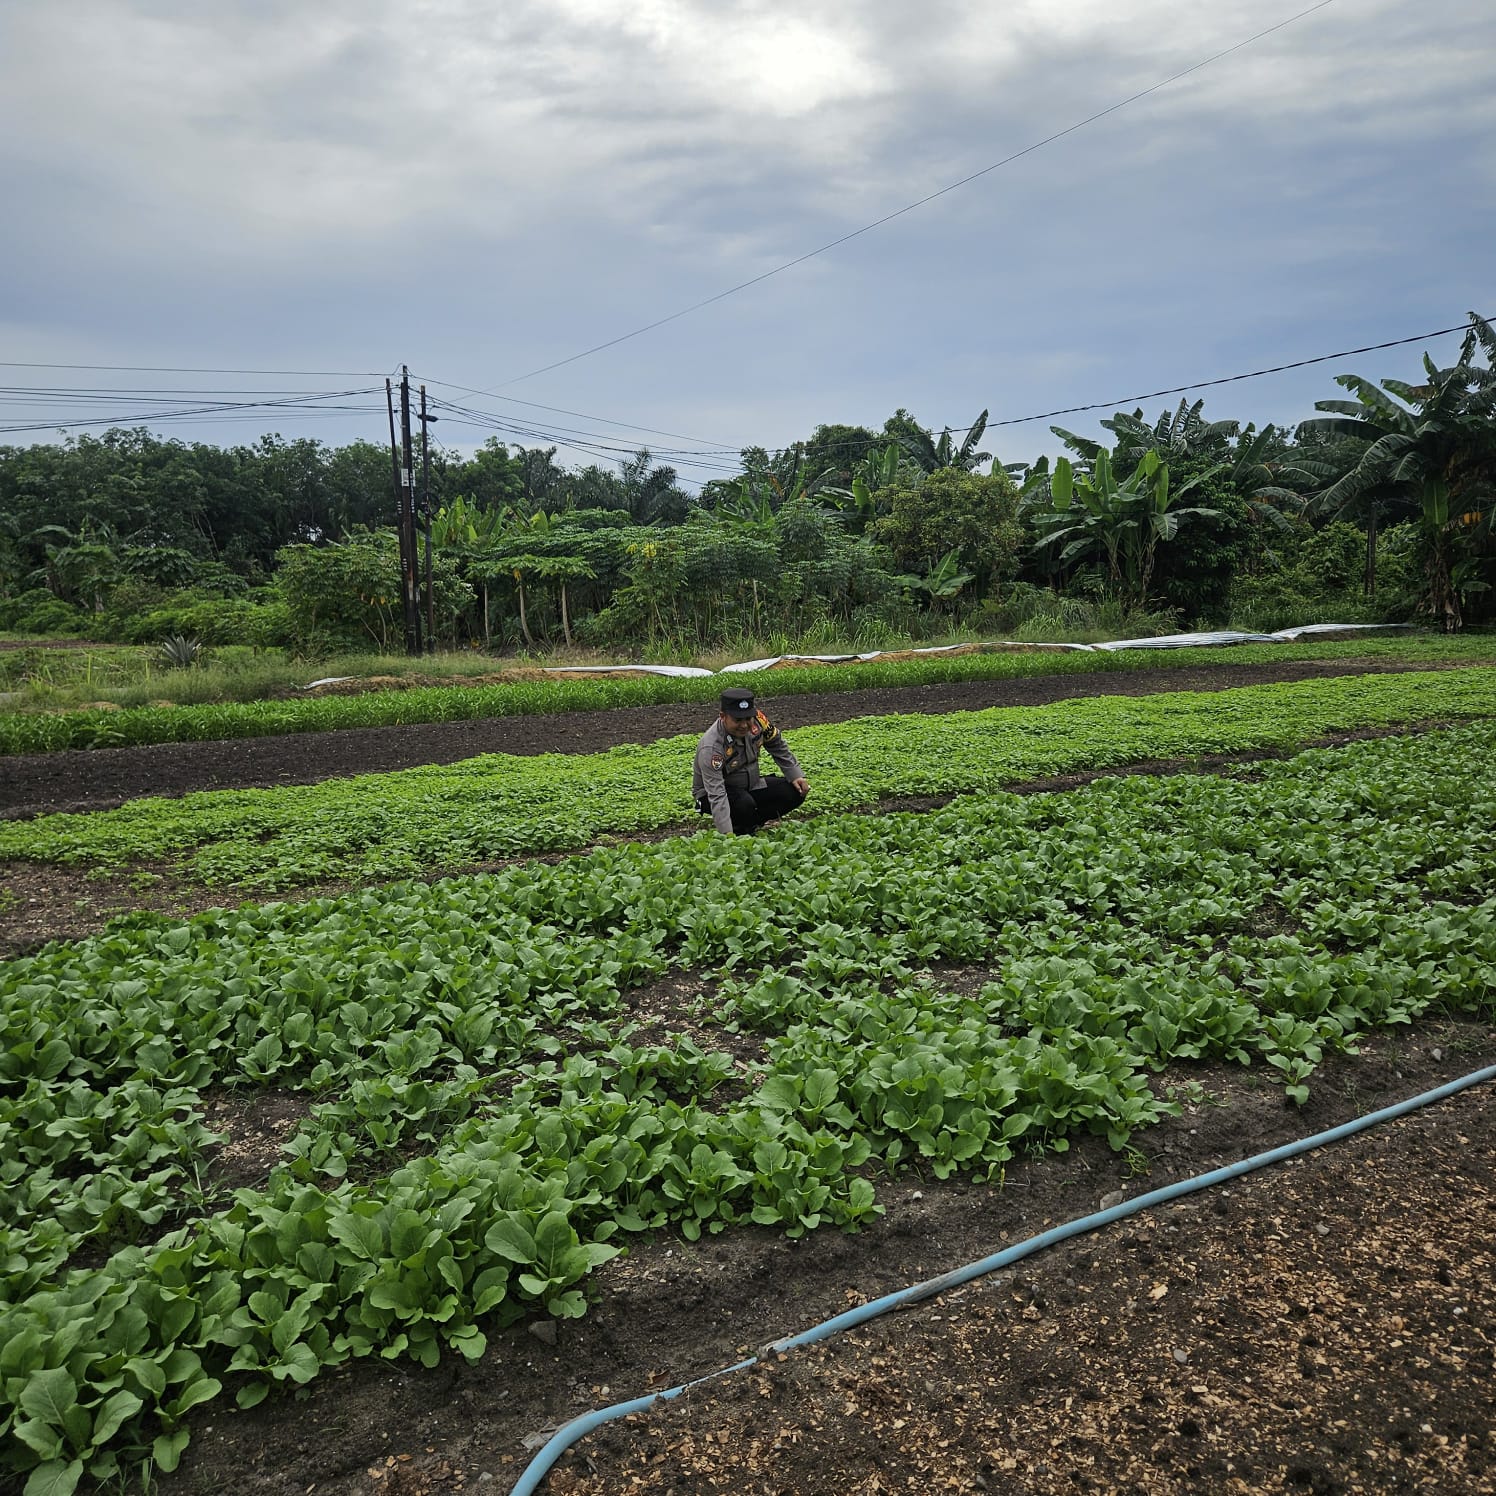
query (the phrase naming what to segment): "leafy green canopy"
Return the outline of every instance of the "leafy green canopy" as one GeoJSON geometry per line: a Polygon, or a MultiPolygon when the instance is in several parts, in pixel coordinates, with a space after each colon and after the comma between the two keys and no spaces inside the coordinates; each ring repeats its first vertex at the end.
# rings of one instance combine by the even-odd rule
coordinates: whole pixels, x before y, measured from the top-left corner
{"type": "MultiPolygon", "coordinates": [[[[170,800],[149,797],[109,812],[55,815],[0,825],[0,858],[103,867],[141,860],[176,859],[182,871],[207,883],[290,887],[336,877],[387,878],[555,849],[567,849],[688,821],[692,736],[592,755],[484,756],[456,764],[273,789],[205,792],[170,800]]],[[[1217,692],[1079,699],[1036,708],[1003,708],[931,718],[907,714],[797,729],[793,745],[813,784],[813,808],[837,811],[906,795],[959,794],[1052,774],[1116,766],[1160,756],[1291,748],[1327,733],[1442,718],[1496,715],[1496,669],[1476,668],[1334,679],[1217,692]]]]}
{"type": "Polygon", "coordinates": [[[823,817],[743,845],[708,836],[611,849],[560,864],[324,900],[213,912],[184,925],[147,917],[0,969],[0,1460],[40,1496],[147,1455],[171,1469],[188,1437],[187,1414],[232,1383],[242,1405],[358,1356],[481,1355],[487,1324],[585,1312],[581,1282],[633,1233],[672,1226],[690,1238],[748,1220],[797,1234],[827,1222],[853,1227],[878,1211],[870,1173],[907,1166],[996,1180],[1019,1149],[1061,1149],[1088,1132],[1119,1146],[1172,1105],[1148,1085],[1149,1072],[1195,1058],[1267,1064],[1299,1102],[1323,1053],[1433,1009],[1496,1014],[1495,780],[1469,770],[1496,750],[1496,724],[1478,724],[1265,763],[1254,778],[1115,778],[1069,794],[970,796],[933,815],[823,817]],[[204,1088],[223,1084],[307,1092],[314,1104],[263,1187],[230,1193],[200,1178],[204,1088]],[[628,993],[670,968],[719,973],[692,1026],[757,1035],[761,1057],[744,1062],[677,1036],[649,1044],[627,1020],[628,993]]]}

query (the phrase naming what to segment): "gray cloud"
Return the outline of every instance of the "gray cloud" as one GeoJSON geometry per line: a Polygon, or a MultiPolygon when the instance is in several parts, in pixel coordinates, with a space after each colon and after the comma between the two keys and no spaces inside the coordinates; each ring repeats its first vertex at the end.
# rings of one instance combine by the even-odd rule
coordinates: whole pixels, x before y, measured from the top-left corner
{"type": "MultiPolygon", "coordinates": [[[[354,368],[408,358],[434,375],[486,388],[719,292],[1018,150],[1272,22],[1247,0],[1198,7],[1144,0],[1122,9],[1098,0],[841,4],[695,0],[435,0],[417,9],[385,0],[299,5],[223,0],[211,7],[146,0],[75,0],[67,6],[10,6],[0,80],[0,177],[23,210],[0,227],[9,281],[1,314],[15,358],[354,368]]],[[[1496,16],[1483,0],[1413,7],[1344,1],[832,252],[693,316],[510,391],[652,424],[774,445],[824,419],[880,420],[901,403],[935,424],[966,422],[984,405],[1017,413],[1199,378],[1445,324],[1490,297],[1496,16]]],[[[1230,387],[1230,414],[1290,419],[1333,390],[1323,369],[1301,379],[1230,387]]],[[[1042,425],[1011,437],[1043,443],[1042,425]]]]}

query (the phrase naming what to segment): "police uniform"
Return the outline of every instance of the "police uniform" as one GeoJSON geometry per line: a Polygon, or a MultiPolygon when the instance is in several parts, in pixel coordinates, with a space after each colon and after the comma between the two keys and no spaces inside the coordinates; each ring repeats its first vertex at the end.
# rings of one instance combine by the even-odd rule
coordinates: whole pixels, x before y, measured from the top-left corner
{"type": "Polygon", "coordinates": [[[744,834],[802,804],[806,796],[792,782],[804,777],[802,769],[784,741],[781,732],[756,705],[752,691],[723,692],[720,703],[722,711],[734,714],[752,714],[750,725],[741,736],[730,731],[720,717],[699,741],[694,760],[693,796],[700,812],[711,814],[717,830],[725,834],[744,834]],[[760,753],[766,749],[784,776],[765,779],[759,768],[760,753]]]}

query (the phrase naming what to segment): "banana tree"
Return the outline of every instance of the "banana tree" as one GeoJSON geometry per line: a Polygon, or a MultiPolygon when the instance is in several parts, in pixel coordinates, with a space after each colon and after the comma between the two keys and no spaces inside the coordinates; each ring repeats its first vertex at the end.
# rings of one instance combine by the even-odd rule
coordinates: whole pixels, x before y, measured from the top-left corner
{"type": "Polygon", "coordinates": [[[110,525],[85,518],[75,534],[61,525],[49,524],[32,531],[25,539],[30,546],[41,545],[46,563],[34,573],[34,580],[40,581],[56,596],[66,601],[89,605],[95,613],[104,611],[104,593],[122,577],[119,538],[110,525]]]}
{"type": "Polygon", "coordinates": [[[1049,508],[1036,514],[1037,523],[1052,527],[1037,542],[1042,547],[1065,544],[1059,555],[1060,564],[1090,556],[1104,558],[1107,584],[1128,608],[1145,605],[1159,545],[1174,538],[1184,518],[1217,518],[1218,510],[1196,506],[1179,506],[1177,501],[1223,469],[1222,463],[1193,476],[1179,490],[1171,490],[1168,466],[1154,449],[1148,450],[1125,480],[1117,478],[1109,451],[1102,447],[1096,452],[1090,473],[1078,472],[1068,458],[1057,457],[1052,474],[1036,469],[1027,486],[1031,495],[1048,492],[1049,508]]]}
{"type": "Polygon", "coordinates": [[[954,599],[974,578],[975,573],[959,571],[958,559],[959,549],[952,549],[943,555],[924,577],[916,580],[914,586],[928,595],[933,604],[954,599]]]}
{"type": "Polygon", "coordinates": [[[1218,518],[1220,510],[1199,506],[1179,507],[1176,501],[1226,468],[1226,463],[1218,463],[1191,478],[1176,491],[1171,491],[1169,467],[1153,449],[1143,456],[1128,484],[1137,484],[1131,522],[1124,533],[1124,550],[1129,580],[1134,589],[1131,602],[1138,607],[1145,607],[1159,544],[1174,540],[1182,520],[1189,518],[1218,518]]]}
{"type": "Polygon", "coordinates": [[[1473,313],[1457,364],[1441,370],[1424,354],[1425,382],[1415,386],[1399,380],[1383,380],[1380,387],[1355,374],[1339,375],[1336,382],[1356,396],[1355,401],[1319,400],[1315,407],[1333,418],[1305,422],[1300,433],[1354,439],[1365,444],[1351,465],[1314,496],[1315,507],[1322,513],[1339,513],[1357,501],[1371,501],[1374,517],[1381,505],[1404,505],[1415,510],[1427,547],[1425,609],[1451,633],[1462,626],[1461,588],[1456,585],[1457,550],[1468,543],[1469,526],[1463,516],[1488,508],[1496,477],[1496,336],[1489,322],[1473,313]],[[1474,364],[1477,347],[1486,355],[1487,367],[1474,364]]]}
{"type": "Polygon", "coordinates": [[[432,545],[455,554],[462,574],[473,582],[479,593],[485,646],[491,642],[490,609],[490,584],[493,574],[492,569],[486,565],[506,525],[513,516],[512,508],[498,509],[471,502],[462,496],[457,496],[431,516],[432,545]]]}
{"type": "Polygon", "coordinates": [[[947,467],[955,467],[968,472],[973,471],[980,462],[991,460],[992,453],[977,450],[988,423],[989,411],[983,410],[967,432],[966,437],[959,447],[955,446],[950,428],[945,428],[937,441],[930,432],[911,424],[900,431],[897,439],[900,446],[924,472],[929,473],[947,467]]]}
{"type": "Polygon", "coordinates": [[[903,452],[898,443],[891,442],[869,453],[854,466],[850,488],[830,487],[822,490],[822,497],[828,499],[834,507],[855,517],[852,527],[859,534],[879,513],[878,493],[892,484],[897,476],[903,452]]]}

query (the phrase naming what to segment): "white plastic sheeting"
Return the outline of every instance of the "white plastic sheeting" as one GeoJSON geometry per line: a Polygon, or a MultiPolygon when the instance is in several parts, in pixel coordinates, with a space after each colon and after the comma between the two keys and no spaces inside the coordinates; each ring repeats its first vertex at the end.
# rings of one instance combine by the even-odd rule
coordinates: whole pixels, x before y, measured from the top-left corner
{"type": "Polygon", "coordinates": [[[1401,624],[1369,624],[1325,623],[1297,627],[1266,634],[1230,631],[1191,633],[1100,643],[1089,647],[1103,651],[1114,651],[1126,649],[1145,649],[1222,646],[1250,643],[1269,643],[1292,642],[1305,635],[1385,630],[1407,630],[1412,626],[1401,624]]]}
{"type": "Polygon", "coordinates": [[[1374,631],[1378,630],[1409,631],[1413,625],[1403,624],[1350,624],[1324,623],[1307,625],[1275,632],[1272,637],[1277,641],[1291,642],[1303,636],[1333,632],[1374,631]]]}
{"type": "Polygon", "coordinates": [[[1281,642],[1272,635],[1231,631],[1189,633],[1098,643],[1092,646],[1095,650],[1110,652],[1132,649],[1159,649],[1222,646],[1252,643],[1272,643],[1281,642]]]}
{"type": "MultiPolygon", "coordinates": [[[[1297,627],[1270,634],[1235,631],[1208,631],[1096,643],[1040,643],[1009,641],[986,641],[974,644],[935,646],[889,651],[873,651],[855,654],[781,655],[721,666],[718,675],[761,671],[783,664],[829,664],[873,661],[881,658],[1009,651],[1062,651],[1075,652],[1232,646],[1242,644],[1291,642],[1305,635],[1378,630],[1406,630],[1408,625],[1322,623],[1297,627]]],[[[685,667],[619,667],[624,668],[653,668],[674,673],[711,674],[701,670],[686,671],[685,667]]]]}
{"type": "MultiPolygon", "coordinates": [[[[1326,623],[1306,625],[1266,634],[1233,631],[1199,632],[1089,644],[1000,641],[847,654],[805,655],[783,655],[725,665],[717,672],[694,666],[632,664],[603,666],[546,667],[545,673],[568,674],[644,673],[677,677],[699,677],[760,671],[781,664],[831,664],[874,661],[880,658],[1009,651],[1064,651],[1075,652],[1227,646],[1250,643],[1292,642],[1306,635],[1388,630],[1406,631],[1412,626],[1403,624],[1326,623]]],[[[352,677],[332,677],[308,683],[304,690],[356,679],[352,677]]]]}
{"type": "Polygon", "coordinates": [[[756,671],[768,668],[781,663],[824,663],[828,664],[862,662],[877,658],[880,651],[857,654],[820,655],[783,655],[722,666],[718,673],[727,674],[756,671]]]}
{"type": "Polygon", "coordinates": [[[624,672],[629,673],[645,673],[677,677],[698,677],[711,676],[714,672],[701,667],[664,665],[629,664],[631,665],[600,666],[545,667],[545,673],[603,674],[624,672]]]}

